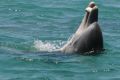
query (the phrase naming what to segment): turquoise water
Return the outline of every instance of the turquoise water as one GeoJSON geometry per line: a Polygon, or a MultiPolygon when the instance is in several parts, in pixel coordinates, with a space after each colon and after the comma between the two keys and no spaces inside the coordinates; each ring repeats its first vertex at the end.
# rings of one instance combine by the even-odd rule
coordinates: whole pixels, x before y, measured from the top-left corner
{"type": "Polygon", "coordinates": [[[75,32],[79,25],[83,17],[85,11],[84,10],[88,4],[90,0],[0,0],[0,80],[120,80],[120,60],[119,62],[120,56],[120,1],[118,0],[95,0],[95,1],[99,7],[99,23],[103,32],[104,40],[104,45],[106,50],[99,55],[93,56],[86,56],[74,54],[70,55],[66,55],[61,53],[54,53],[50,51],[52,51],[58,48],[59,48],[66,43],[69,37],[75,32]]]}

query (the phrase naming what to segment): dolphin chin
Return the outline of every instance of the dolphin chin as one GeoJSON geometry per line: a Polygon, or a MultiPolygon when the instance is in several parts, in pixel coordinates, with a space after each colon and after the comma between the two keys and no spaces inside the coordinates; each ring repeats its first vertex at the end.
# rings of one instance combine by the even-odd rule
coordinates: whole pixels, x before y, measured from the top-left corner
{"type": "Polygon", "coordinates": [[[102,32],[98,23],[98,9],[97,5],[93,2],[90,2],[88,6],[85,10],[85,12],[86,10],[85,15],[79,27],[73,36],[60,50],[61,52],[68,53],[80,53],[84,54],[86,52],[95,51],[99,51],[103,49],[103,39],[102,32]]]}

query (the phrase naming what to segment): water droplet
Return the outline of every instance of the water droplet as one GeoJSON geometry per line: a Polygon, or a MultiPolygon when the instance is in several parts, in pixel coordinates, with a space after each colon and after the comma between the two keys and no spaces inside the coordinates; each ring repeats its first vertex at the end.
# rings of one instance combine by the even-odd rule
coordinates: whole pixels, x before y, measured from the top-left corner
{"type": "Polygon", "coordinates": [[[19,11],[17,10],[16,8],[15,12],[19,11]]]}
{"type": "Polygon", "coordinates": [[[7,9],[11,11],[12,9],[11,8],[7,9]]]}

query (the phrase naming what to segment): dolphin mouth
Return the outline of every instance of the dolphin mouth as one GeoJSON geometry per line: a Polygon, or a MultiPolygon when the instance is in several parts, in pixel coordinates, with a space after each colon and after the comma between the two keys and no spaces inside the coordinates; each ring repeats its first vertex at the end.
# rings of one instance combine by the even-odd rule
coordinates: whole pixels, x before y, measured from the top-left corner
{"type": "Polygon", "coordinates": [[[86,15],[86,22],[89,22],[90,18],[91,18],[93,17],[96,18],[96,20],[95,21],[97,21],[97,18],[98,18],[98,11],[97,10],[98,10],[98,8],[94,2],[90,2],[88,6],[85,10],[86,11],[87,15],[86,15]],[[96,11],[97,11],[97,12],[96,11]],[[97,15],[96,15],[97,14],[97,15]]]}
{"type": "Polygon", "coordinates": [[[89,13],[93,10],[98,8],[97,7],[95,3],[94,2],[90,2],[90,3],[86,9],[85,8],[86,12],[90,12],[89,13]]]}

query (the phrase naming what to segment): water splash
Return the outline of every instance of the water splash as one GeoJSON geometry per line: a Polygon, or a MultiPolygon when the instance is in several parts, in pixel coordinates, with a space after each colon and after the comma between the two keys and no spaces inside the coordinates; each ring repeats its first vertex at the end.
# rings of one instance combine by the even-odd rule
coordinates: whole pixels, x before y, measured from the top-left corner
{"type": "Polygon", "coordinates": [[[34,48],[38,50],[39,51],[44,51],[51,52],[61,48],[61,46],[66,42],[64,41],[58,41],[60,40],[52,41],[47,41],[35,40],[34,43],[34,48]]]}

